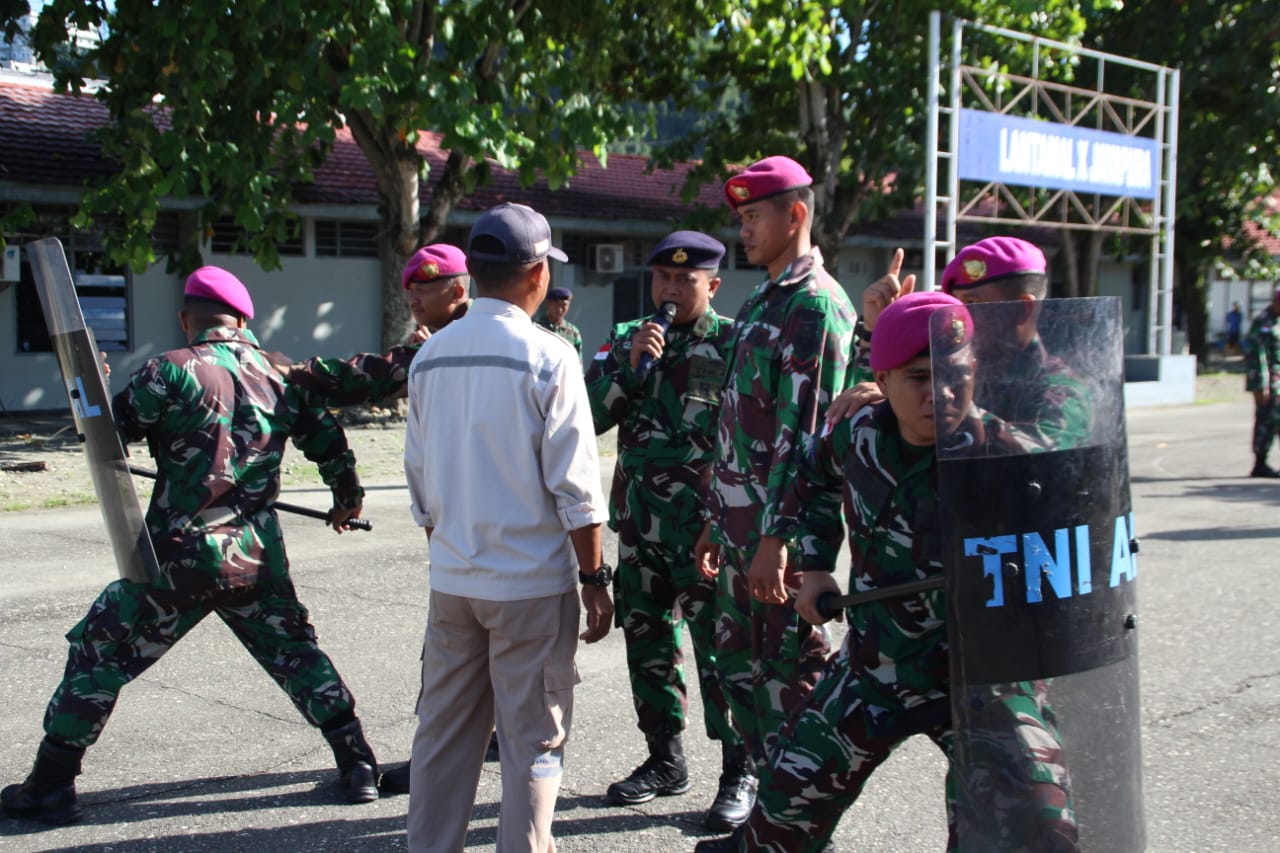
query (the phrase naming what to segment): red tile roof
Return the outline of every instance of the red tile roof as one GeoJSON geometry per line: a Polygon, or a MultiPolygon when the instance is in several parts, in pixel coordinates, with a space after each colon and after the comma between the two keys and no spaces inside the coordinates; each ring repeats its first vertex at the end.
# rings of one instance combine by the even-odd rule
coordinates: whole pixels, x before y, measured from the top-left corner
{"type": "Polygon", "coordinates": [[[98,146],[87,138],[87,134],[107,121],[107,109],[90,95],[60,95],[51,90],[48,83],[0,81],[0,180],[28,183],[76,186],[87,179],[111,173],[111,168],[100,156],[98,146]]]}
{"type": "MultiPolygon", "coordinates": [[[[53,92],[46,82],[0,80],[0,180],[47,185],[74,186],[112,172],[88,134],[108,121],[107,109],[90,95],[71,96],[53,92]]],[[[490,182],[460,202],[459,208],[481,210],[505,200],[529,203],[547,215],[611,220],[630,219],[665,221],[681,217],[697,204],[720,207],[719,186],[705,185],[692,206],[680,200],[679,193],[689,165],[647,172],[647,157],[631,155],[610,155],[604,167],[593,154],[582,152],[579,172],[565,187],[552,192],[542,180],[530,188],[522,188],[515,173],[495,167],[490,182]]],[[[374,173],[347,128],[339,129],[333,151],[323,166],[316,171],[315,183],[297,188],[296,197],[300,203],[377,205],[374,173]]],[[[440,134],[422,133],[418,147],[431,166],[431,181],[439,179],[447,153],[440,148],[440,134]]],[[[430,186],[422,187],[424,203],[429,199],[430,186]]]]}
{"type": "MultiPolygon", "coordinates": [[[[1263,225],[1257,222],[1248,222],[1245,226],[1245,233],[1257,240],[1270,257],[1280,257],[1280,231],[1273,230],[1268,232],[1263,225]]],[[[1263,203],[1267,213],[1273,215],[1280,211],[1280,190],[1275,190],[1263,203]]]]}

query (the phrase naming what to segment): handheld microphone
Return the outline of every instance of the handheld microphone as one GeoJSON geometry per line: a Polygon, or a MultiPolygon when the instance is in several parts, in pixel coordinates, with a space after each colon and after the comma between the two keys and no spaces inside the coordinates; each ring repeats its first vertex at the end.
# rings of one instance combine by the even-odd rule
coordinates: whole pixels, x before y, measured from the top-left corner
{"type": "MultiPolygon", "coordinates": [[[[664,302],[650,320],[661,328],[665,340],[665,335],[676,315],[678,307],[675,303],[664,302]]],[[[642,382],[646,379],[653,365],[654,357],[651,353],[645,352],[640,357],[635,372],[636,381],[642,382]]]]}

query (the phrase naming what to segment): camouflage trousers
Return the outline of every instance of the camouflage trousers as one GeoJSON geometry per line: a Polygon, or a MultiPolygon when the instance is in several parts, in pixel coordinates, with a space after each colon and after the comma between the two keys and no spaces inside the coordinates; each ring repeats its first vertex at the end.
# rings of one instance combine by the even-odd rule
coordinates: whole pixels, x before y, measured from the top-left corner
{"type": "Polygon", "coordinates": [[[906,707],[893,689],[850,665],[848,641],[829,662],[806,707],[789,723],[761,779],[757,804],[747,823],[743,850],[783,853],[823,850],[845,811],[855,802],[874,770],[908,737],[921,733],[937,743],[950,762],[945,794],[949,833],[947,850],[956,853],[1065,853],[1076,850],[1077,832],[1061,744],[1041,685],[1005,685],[986,689],[980,723],[962,745],[952,728],[950,700],[944,693],[906,707]],[[983,831],[972,831],[974,823],[958,822],[957,788],[965,813],[976,815],[983,831]],[[957,774],[956,752],[965,751],[964,774],[957,774]]]}
{"type": "Polygon", "coordinates": [[[1252,445],[1255,456],[1265,459],[1269,453],[1272,442],[1280,431],[1280,398],[1275,394],[1270,394],[1266,402],[1255,405],[1255,416],[1252,440],[1252,445]]]}
{"type": "Polygon", "coordinates": [[[209,613],[215,612],[263,668],[281,686],[307,721],[317,727],[354,710],[354,698],[328,658],[318,647],[306,608],[297,600],[291,580],[287,576],[251,587],[192,595],[157,589],[121,579],[105,587],[84,618],[65,635],[70,645],[64,676],[45,711],[44,728],[48,735],[75,748],[95,744],[111,714],[121,688],[147,670],[209,613]]]}
{"type": "MultiPolygon", "coordinates": [[[[798,615],[794,607],[794,588],[786,605],[763,604],[750,596],[747,574],[752,553],[722,546],[716,596],[717,617],[715,639],[716,667],[733,723],[758,766],[763,765],[787,719],[802,707],[821,673],[831,647],[826,627],[813,626],[798,615]]],[[[787,583],[791,584],[799,576],[788,575],[787,583]]]]}
{"type": "Polygon", "coordinates": [[[702,700],[704,725],[709,738],[735,745],[741,741],[729,721],[728,709],[715,669],[714,639],[715,625],[715,585],[698,572],[689,547],[675,547],[653,542],[629,543],[619,540],[619,568],[615,582],[615,606],[618,624],[624,633],[630,682],[640,730],[647,735],[675,734],[686,728],[687,698],[680,633],[682,624],[688,626],[702,700]]]}

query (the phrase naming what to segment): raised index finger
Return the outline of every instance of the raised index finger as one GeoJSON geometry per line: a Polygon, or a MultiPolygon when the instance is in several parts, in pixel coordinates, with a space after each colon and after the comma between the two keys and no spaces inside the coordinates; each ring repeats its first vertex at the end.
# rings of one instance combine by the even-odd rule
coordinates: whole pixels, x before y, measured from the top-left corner
{"type": "Polygon", "coordinates": [[[897,278],[901,269],[905,254],[903,249],[900,247],[895,250],[887,275],[897,278]]]}

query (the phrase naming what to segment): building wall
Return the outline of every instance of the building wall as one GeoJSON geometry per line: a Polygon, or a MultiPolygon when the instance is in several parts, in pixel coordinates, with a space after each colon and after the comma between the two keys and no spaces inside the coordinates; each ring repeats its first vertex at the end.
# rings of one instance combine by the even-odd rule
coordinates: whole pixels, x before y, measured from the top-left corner
{"type": "MultiPolygon", "coordinates": [[[[345,357],[355,353],[379,350],[380,307],[378,298],[379,264],[375,258],[284,258],[284,269],[264,274],[248,258],[209,255],[206,262],[227,268],[244,281],[255,301],[255,317],[248,325],[266,349],[280,351],[297,360],[315,356],[345,357]]],[[[177,316],[181,307],[182,281],[158,265],[132,279],[129,299],[132,350],[109,354],[113,388],[119,390],[125,378],[153,356],[186,343],[177,316]]],[[[0,401],[8,412],[68,410],[68,402],[53,353],[23,353],[16,350],[15,286],[0,293],[0,401]]]]}

